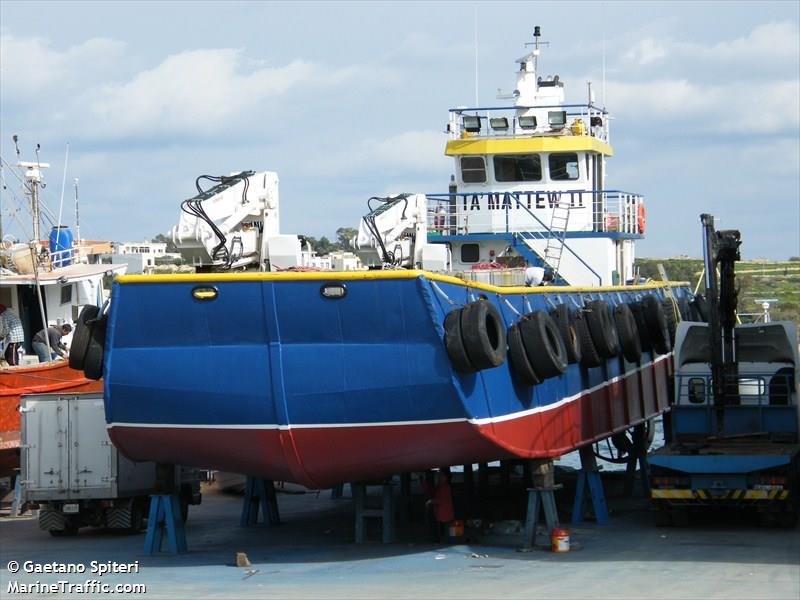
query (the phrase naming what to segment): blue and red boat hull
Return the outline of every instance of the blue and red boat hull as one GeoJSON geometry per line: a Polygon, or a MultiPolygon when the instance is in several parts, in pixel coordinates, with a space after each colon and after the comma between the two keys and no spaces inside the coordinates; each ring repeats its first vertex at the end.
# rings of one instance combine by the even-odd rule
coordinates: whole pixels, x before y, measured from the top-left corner
{"type": "Polygon", "coordinates": [[[664,294],[657,286],[606,288],[496,288],[418,271],[387,272],[199,275],[181,276],[125,276],[115,282],[106,343],[104,380],[107,418],[112,441],[129,457],[240,472],[322,488],[344,481],[363,480],[434,467],[511,458],[555,457],[649,419],[666,409],[670,399],[671,355],[644,354],[633,364],[620,356],[590,370],[573,363],[564,374],[530,387],[514,381],[508,364],[466,375],[455,372],[445,351],[443,323],[447,313],[482,296],[496,305],[507,328],[527,312],[601,297],[610,304],[636,301],[646,294],[664,294]],[[345,296],[334,300],[322,294],[324,286],[345,287],[345,296]],[[207,290],[212,298],[198,299],[197,291],[207,290]]]}

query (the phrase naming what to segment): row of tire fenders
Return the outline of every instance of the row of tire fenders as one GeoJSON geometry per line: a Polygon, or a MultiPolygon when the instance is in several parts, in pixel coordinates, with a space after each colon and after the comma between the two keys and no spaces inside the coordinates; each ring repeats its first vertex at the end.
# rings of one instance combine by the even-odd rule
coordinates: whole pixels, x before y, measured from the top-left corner
{"type": "Polygon", "coordinates": [[[107,315],[105,311],[107,304],[102,308],[92,305],[87,305],[83,307],[77,321],[70,348],[69,363],[70,368],[83,371],[85,376],[90,379],[99,380],[103,374],[103,360],[107,321],[107,315]]]}
{"type": "MultiPolygon", "coordinates": [[[[672,349],[677,324],[672,300],[647,294],[640,300],[611,307],[604,299],[589,300],[580,308],[561,303],[550,311],[539,310],[523,315],[506,330],[502,316],[496,306],[484,297],[447,313],[444,324],[446,350],[456,372],[466,374],[500,366],[508,357],[511,374],[522,384],[535,385],[565,372],[569,364],[577,363],[586,368],[598,367],[621,354],[628,362],[638,362],[644,350],[667,355],[672,349]]],[[[691,319],[688,303],[682,299],[676,303],[682,318],[691,319]]],[[[696,320],[707,320],[699,306],[695,312],[696,320]]]]}

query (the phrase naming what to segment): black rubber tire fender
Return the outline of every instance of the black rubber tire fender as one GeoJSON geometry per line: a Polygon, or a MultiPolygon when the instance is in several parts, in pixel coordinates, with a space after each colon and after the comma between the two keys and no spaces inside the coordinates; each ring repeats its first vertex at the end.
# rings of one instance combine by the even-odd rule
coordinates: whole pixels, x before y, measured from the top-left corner
{"type": "Polygon", "coordinates": [[[461,312],[461,330],[464,348],[471,364],[478,370],[493,368],[502,365],[505,360],[507,350],[505,326],[498,310],[490,301],[481,299],[466,305],[461,312]]]}
{"type": "Polygon", "coordinates": [[[671,348],[670,339],[666,316],[661,303],[658,298],[652,295],[647,295],[642,299],[641,303],[644,316],[652,342],[653,348],[658,354],[665,354],[670,352],[671,348]]]}
{"type": "Polygon", "coordinates": [[[106,333],[107,319],[108,318],[104,317],[96,320],[91,328],[91,333],[84,360],[84,374],[87,378],[95,380],[101,379],[103,375],[104,353],[104,349],[106,333]]]}
{"type": "Polygon", "coordinates": [[[445,335],[445,348],[455,370],[461,373],[472,373],[477,370],[472,366],[464,348],[463,340],[461,332],[461,309],[457,309],[448,313],[445,319],[444,325],[445,335]]]}
{"type": "Polygon", "coordinates": [[[682,296],[677,299],[680,316],[682,321],[688,321],[692,320],[692,317],[688,299],[682,296]]]}
{"type": "Polygon", "coordinates": [[[638,330],[635,318],[630,307],[626,304],[619,304],[614,308],[613,313],[619,340],[623,355],[625,359],[630,362],[638,362],[641,357],[642,349],[638,330]]]}
{"type": "Polygon", "coordinates": [[[512,374],[519,382],[528,385],[536,385],[541,383],[541,379],[536,372],[530,362],[527,355],[518,324],[513,324],[508,330],[507,334],[509,366],[512,374]]]}
{"type": "Polygon", "coordinates": [[[581,348],[581,358],[580,365],[586,368],[591,368],[600,366],[604,363],[604,359],[598,352],[592,340],[587,321],[583,313],[578,313],[576,320],[576,325],[579,341],[581,348]]]}
{"type": "Polygon", "coordinates": [[[605,300],[599,300],[590,301],[586,306],[585,316],[591,337],[598,354],[605,359],[616,357],[619,353],[619,341],[616,329],[614,325],[612,315],[608,305],[605,300]]]}
{"type": "Polygon", "coordinates": [[[701,294],[696,294],[693,298],[690,303],[694,310],[697,322],[709,322],[710,316],[710,306],[706,297],[701,294]]]}
{"type": "Polygon", "coordinates": [[[84,367],[84,362],[86,353],[91,335],[91,328],[100,311],[99,307],[92,305],[86,305],[82,309],[78,317],[70,348],[69,359],[69,365],[71,369],[82,370],[84,367]]]}
{"type": "Polygon", "coordinates": [[[648,352],[652,351],[653,347],[653,343],[651,338],[647,321],[644,315],[644,310],[641,302],[634,302],[629,305],[637,326],[641,350],[648,352]]]}
{"type": "Polygon", "coordinates": [[[660,301],[664,310],[665,317],[667,324],[667,330],[669,334],[670,344],[671,349],[674,345],[676,332],[677,328],[678,318],[675,313],[675,306],[670,298],[665,298],[660,301]]]}
{"type": "Polygon", "coordinates": [[[539,378],[545,379],[559,375],[566,371],[567,365],[566,350],[561,335],[555,322],[544,310],[539,310],[523,317],[519,323],[522,339],[529,361],[539,378]]]}
{"type": "Polygon", "coordinates": [[[566,304],[561,304],[551,311],[550,315],[555,322],[562,338],[566,351],[566,355],[568,364],[572,364],[580,362],[581,358],[581,349],[575,319],[576,311],[566,304]]]}

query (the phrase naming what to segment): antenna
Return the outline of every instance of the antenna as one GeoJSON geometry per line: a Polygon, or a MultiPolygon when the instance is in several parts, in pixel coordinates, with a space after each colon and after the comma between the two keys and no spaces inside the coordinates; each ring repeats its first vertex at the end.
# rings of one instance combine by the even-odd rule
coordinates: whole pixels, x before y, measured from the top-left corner
{"type": "Polygon", "coordinates": [[[606,106],[606,46],[605,23],[605,2],[601,2],[601,23],[602,45],[602,87],[601,85],[602,103],[604,110],[606,106]]]}
{"type": "Polygon", "coordinates": [[[78,189],[79,179],[75,177],[74,181],[75,203],[75,212],[76,234],[76,238],[79,245],[80,243],[80,236],[79,213],[79,193],[78,189]]]}
{"type": "Polygon", "coordinates": [[[479,107],[479,90],[478,67],[478,9],[477,4],[474,7],[474,39],[475,61],[475,107],[479,107]]]}

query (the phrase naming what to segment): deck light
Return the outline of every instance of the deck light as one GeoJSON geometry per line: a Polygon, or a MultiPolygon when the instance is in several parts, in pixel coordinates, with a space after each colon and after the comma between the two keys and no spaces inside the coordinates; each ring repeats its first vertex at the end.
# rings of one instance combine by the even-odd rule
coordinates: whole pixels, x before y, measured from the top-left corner
{"type": "Polygon", "coordinates": [[[493,130],[504,131],[508,129],[508,119],[505,117],[494,117],[490,119],[490,125],[493,130]]]}
{"type": "Polygon", "coordinates": [[[565,127],[566,123],[566,111],[548,111],[548,123],[551,129],[561,129],[565,127]]]}
{"type": "Polygon", "coordinates": [[[210,301],[215,300],[218,296],[218,289],[213,286],[197,286],[192,289],[192,295],[196,300],[203,301],[210,301]]]}
{"type": "Polygon", "coordinates": [[[536,116],[532,116],[518,116],[517,120],[519,127],[523,129],[535,129],[537,126],[537,121],[536,116]]]}
{"type": "Polygon", "coordinates": [[[463,115],[463,121],[464,129],[468,132],[475,133],[481,131],[481,126],[480,121],[481,117],[476,115],[473,116],[469,115],[463,115]]]}
{"type": "Polygon", "coordinates": [[[330,299],[341,299],[345,297],[347,293],[347,287],[341,283],[326,283],[321,286],[320,292],[323,297],[330,299]]]}

